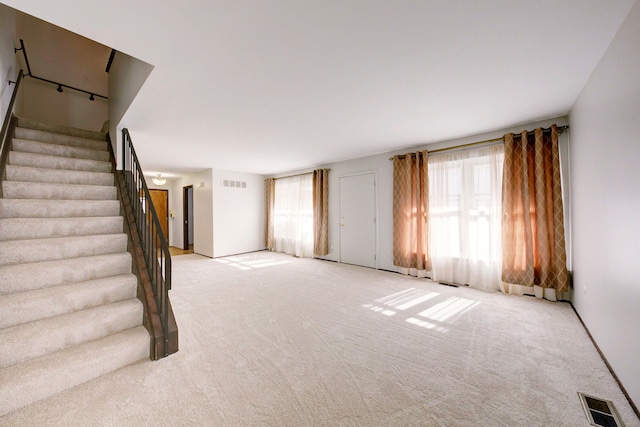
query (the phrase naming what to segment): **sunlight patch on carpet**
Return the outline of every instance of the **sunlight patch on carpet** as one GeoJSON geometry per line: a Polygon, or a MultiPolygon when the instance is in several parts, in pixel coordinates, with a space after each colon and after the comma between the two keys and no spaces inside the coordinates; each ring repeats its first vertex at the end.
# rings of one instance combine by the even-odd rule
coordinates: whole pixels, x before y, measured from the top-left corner
{"type": "MultiPolygon", "coordinates": [[[[407,318],[406,322],[419,327],[445,333],[449,330],[444,324],[454,324],[462,315],[481,303],[478,301],[454,296],[450,296],[445,300],[434,304],[414,315],[407,318]]],[[[395,315],[400,311],[404,311],[422,305],[435,298],[442,295],[438,292],[414,288],[408,288],[408,289],[398,292],[376,299],[374,304],[363,304],[362,307],[389,317],[395,315]]]]}
{"type": "Polygon", "coordinates": [[[436,331],[444,333],[448,332],[448,329],[442,326],[439,326],[433,323],[411,317],[405,321],[416,326],[422,327],[423,328],[436,330],[436,331]]]}
{"type": "Polygon", "coordinates": [[[437,292],[428,291],[412,288],[408,289],[376,300],[376,301],[385,305],[393,307],[399,310],[405,310],[422,303],[439,295],[437,292]]]}
{"type": "Polygon", "coordinates": [[[386,309],[382,307],[376,306],[369,304],[364,304],[363,307],[366,308],[370,309],[371,311],[378,312],[384,315],[388,316],[392,316],[396,314],[394,311],[386,309]]]}
{"type": "Polygon", "coordinates": [[[449,297],[446,301],[441,302],[418,314],[419,316],[440,322],[453,323],[466,312],[472,309],[480,303],[476,301],[458,297],[449,297]]]}
{"type": "Polygon", "coordinates": [[[275,260],[267,258],[253,259],[249,260],[238,257],[226,257],[224,258],[215,258],[214,261],[236,268],[240,270],[249,270],[268,267],[285,264],[291,262],[287,260],[275,260]]]}

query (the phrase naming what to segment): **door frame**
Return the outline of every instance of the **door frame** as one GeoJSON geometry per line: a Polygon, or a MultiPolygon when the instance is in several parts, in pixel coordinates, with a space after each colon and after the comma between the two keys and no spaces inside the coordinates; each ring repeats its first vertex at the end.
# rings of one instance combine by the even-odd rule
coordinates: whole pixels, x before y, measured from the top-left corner
{"type": "MultiPolygon", "coordinates": [[[[375,225],[374,230],[375,234],[374,238],[375,244],[375,270],[379,269],[379,231],[378,192],[378,170],[366,170],[363,171],[341,174],[338,177],[338,224],[340,224],[342,208],[340,205],[340,179],[357,176],[373,174],[374,182],[374,213],[375,225]]],[[[339,225],[339,239],[338,258],[340,263],[342,263],[342,229],[339,225]]]]}
{"type": "MultiPolygon", "coordinates": [[[[193,185],[183,186],[183,250],[189,250],[189,220],[190,214],[188,204],[188,192],[191,188],[192,207],[193,205],[193,198],[194,194],[193,189],[193,185]]],[[[193,212],[190,213],[193,214],[193,212]]],[[[195,235],[194,238],[195,241],[195,235]]]]}

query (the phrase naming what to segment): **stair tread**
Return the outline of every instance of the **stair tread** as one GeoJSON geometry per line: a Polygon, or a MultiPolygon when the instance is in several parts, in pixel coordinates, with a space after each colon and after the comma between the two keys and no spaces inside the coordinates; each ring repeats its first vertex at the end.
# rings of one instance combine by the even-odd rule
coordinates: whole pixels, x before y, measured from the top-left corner
{"type": "Polygon", "coordinates": [[[20,182],[30,182],[60,184],[81,185],[95,185],[112,186],[114,183],[114,178],[112,172],[102,172],[44,168],[39,167],[15,165],[10,164],[5,167],[7,181],[20,182]]]}
{"type": "Polygon", "coordinates": [[[12,141],[12,145],[13,151],[55,155],[65,157],[96,160],[105,161],[109,161],[109,152],[107,151],[76,147],[42,142],[19,139],[14,138],[12,141]]]}
{"type": "Polygon", "coordinates": [[[47,154],[36,153],[16,151],[9,151],[8,164],[20,166],[45,167],[51,169],[58,169],[101,172],[111,172],[112,168],[111,162],[102,160],[83,159],[47,154]]]}
{"type": "Polygon", "coordinates": [[[0,295],[32,290],[108,277],[117,274],[131,273],[131,255],[127,252],[79,257],[19,264],[0,266],[0,295]]]}
{"type": "Polygon", "coordinates": [[[42,183],[11,181],[4,181],[2,184],[4,197],[8,199],[37,199],[58,200],[62,199],[77,200],[115,200],[117,197],[117,191],[115,186],[76,184],[50,183],[42,183]]]}
{"type": "Polygon", "coordinates": [[[55,125],[41,122],[22,117],[18,117],[18,128],[38,130],[41,130],[53,133],[74,136],[80,136],[84,138],[94,139],[104,141],[107,135],[103,132],[94,131],[67,126],[55,125]]]}
{"type": "Polygon", "coordinates": [[[60,145],[94,149],[94,150],[107,151],[107,145],[106,138],[101,140],[89,138],[84,138],[80,136],[69,135],[41,130],[34,129],[30,129],[18,126],[14,132],[14,139],[18,139],[42,142],[60,145]]]}
{"type": "Polygon", "coordinates": [[[136,276],[129,273],[102,278],[38,289],[24,291],[10,294],[0,295],[0,312],[4,313],[0,318],[0,329],[11,327],[21,324],[40,320],[56,316],[136,297],[137,280],[136,276]]]}
{"type": "Polygon", "coordinates": [[[58,260],[68,258],[76,258],[82,255],[88,256],[119,252],[126,252],[128,235],[121,233],[97,235],[64,237],[37,239],[0,241],[0,265],[20,264],[44,261],[58,260]]]}
{"type": "Polygon", "coordinates": [[[104,337],[142,324],[142,304],[136,297],[127,300],[116,302],[14,326],[0,330],[0,342],[5,343],[0,348],[0,367],[5,367],[42,356],[104,337]]]}
{"type": "Polygon", "coordinates": [[[42,218],[79,217],[111,216],[120,214],[120,204],[118,200],[81,200],[59,199],[0,199],[0,218],[42,218]]]}
{"type": "Polygon", "coordinates": [[[0,416],[22,407],[131,364],[149,358],[150,335],[142,325],[128,330],[35,359],[0,369],[0,406],[0,416]]]}
{"type": "Polygon", "coordinates": [[[97,217],[48,218],[0,218],[0,241],[37,239],[63,237],[79,236],[122,233],[123,229],[123,217],[119,216],[113,216],[97,217]]]}
{"type": "Polygon", "coordinates": [[[32,184],[34,186],[41,187],[45,186],[62,187],[79,188],[77,189],[84,188],[106,187],[113,188],[116,186],[112,185],[101,185],[81,184],[77,184],[55,183],[43,183],[12,181],[4,181],[4,183],[28,184],[32,184]]]}

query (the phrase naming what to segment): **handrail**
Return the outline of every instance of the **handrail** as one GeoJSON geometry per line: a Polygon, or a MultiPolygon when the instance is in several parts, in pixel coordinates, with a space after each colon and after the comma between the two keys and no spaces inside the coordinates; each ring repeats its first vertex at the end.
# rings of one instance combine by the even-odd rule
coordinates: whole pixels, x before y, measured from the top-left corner
{"type": "MultiPolygon", "coordinates": [[[[12,113],[19,87],[23,77],[23,71],[22,68],[19,72],[15,82],[9,81],[8,85],[15,84],[13,91],[7,110],[0,133],[0,182],[4,174],[5,167],[10,147],[9,129],[12,117],[13,117],[12,113]]],[[[0,185],[0,196],[2,196],[2,189],[0,185]]]]}
{"type": "Polygon", "coordinates": [[[95,100],[94,96],[102,98],[106,100],[108,99],[108,97],[92,92],[77,88],[72,86],[57,82],[44,78],[33,75],[31,71],[30,66],[27,55],[26,49],[24,45],[23,39],[20,39],[21,48],[14,48],[14,53],[17,53],[18,51],[22,51],[25,62],[27,68],[27,72],[26,76],[42,81],[53,84],[58,86],[58,92],[62,92],[62,86],[79,92],[85,93],[90,95],[89,100],[93,101],[95,100]]]}
{"type": "Polygon", "coordinates": [[[145,259],[161,321],[164,334],[164,350],[165,356],[169,355],[169,325],[170,309],[168,292],[171,288],[171,258],[167,241],[164,235],[154,206],[128,130],[125,127],[122,131],[122,170],[126,189],[132,208],[145,259]]]}

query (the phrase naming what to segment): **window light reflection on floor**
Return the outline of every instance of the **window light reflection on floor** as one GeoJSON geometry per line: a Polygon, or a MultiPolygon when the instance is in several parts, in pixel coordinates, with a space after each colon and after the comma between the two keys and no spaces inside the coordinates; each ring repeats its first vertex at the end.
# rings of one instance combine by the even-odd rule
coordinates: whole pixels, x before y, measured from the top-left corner
{"type": "Polygon", "coordinates": [[[422,327],[428,329],[433,329],[439,332],[444,332],[442,333],[448,332],[448,329],[442,326],[439,326],[433,323],[417,319],[413,317],[410,317],[405,321],[412,324],[416,326],[422,327]]]}
{"type": "Polygon", "coordinates": [[[269,267],[289,263],[290,261],[286,260],[276,261],[267,258],[261,259],[243,259],[239,257],[228,257],[224,258],[215,258],[214,261],[233,267],[237,268],[241,270],[248,270],[269,267]]]}
{"type": "Polygon", "coordinates": [[[437,304],[418,314],[419,316],[441,322],[452,323],[463,314],[479,304],[479,302],[459,297],[451,297],[446,300],[437,304]]]}
{"type": "MultiPolygon", "coordinates": [[[[448,332],[449,328],[444,324],[453,324],[464,314],[479,304],[480,302],[464,298],[452,296],[443,301],[439,302],[420,312],[414,317],[409,317],[404,321],[416,326],[444,333],[448,332]],[[419,319],[418,316],[429,320],[419,319]]],[[[412,288],[402,291],[374,300],[379,305],[373,304],[363,304],[362,307],[387,316],[392,316],[398,313],[393,310],[403,311],[424,304],[428,301],[441,295],[441,293],[412,288]],[[394,310],[384,307],[385,306],[393,308],[394,310]]]]}
{"type": "Polygon", "coordinates": [[[371,311],[378,312],[384,315],[388,316],[392,316],[396,314],[396,312],[384,308],[379,306],[375,306],[370,304],[364,304],[363,307],[366,308],[370,309],[371,311]]]}
{"type": "Polygon", "coordinates": [[[375,301],[393,307],[399,310],[405,310],[440,295],[439,293],[412,288],[378,299],[375,301]]]}

